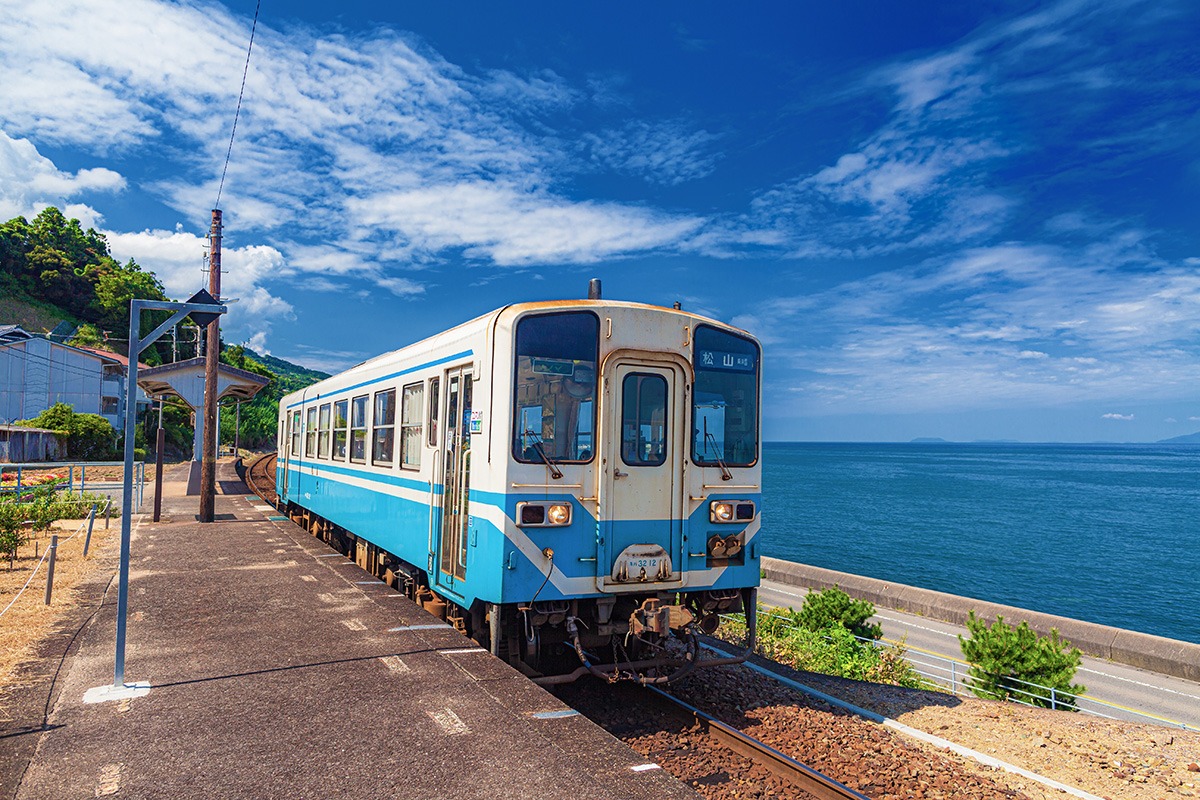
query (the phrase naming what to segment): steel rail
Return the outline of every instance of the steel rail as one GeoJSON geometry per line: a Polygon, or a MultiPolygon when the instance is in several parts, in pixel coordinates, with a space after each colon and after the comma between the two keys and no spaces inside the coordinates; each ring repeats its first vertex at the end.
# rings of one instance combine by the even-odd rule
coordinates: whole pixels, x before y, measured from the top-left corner
{"type": "Polygon", "coordinates": [[[275,497],[269,498],[265,495],[255,480],[255,471],[268,460],[277,458],[277,454],[273,453],[269,453],[258,458],[247,467],[245,481],[249,489],[257,496],[265,502],[269,503],[274,506],[277,502],[277,492],[275,497]]]}
{"type": "Polygon", "coordinates": [[[653,686],[646,687],[669,703],[676,714],[696,724],[703,732],[728,749],[766,767],[770,772],[821,800],[871,800],[867,796],[847,787],[830,777],[717,719],[681,700],[653,686]]]}

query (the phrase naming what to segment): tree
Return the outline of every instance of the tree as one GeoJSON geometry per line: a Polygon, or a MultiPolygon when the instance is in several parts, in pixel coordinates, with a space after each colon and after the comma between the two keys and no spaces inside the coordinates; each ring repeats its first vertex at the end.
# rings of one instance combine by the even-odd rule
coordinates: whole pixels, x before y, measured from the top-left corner
{"type": "Polygon", "coordinates": [[[821,591],[809,592],[798,615],[799,624],[811,631],[823,631],[833,625],[837,625],[860,637],[872,639],[879,639],[883,633],[879,624],[870,624],[866,621],[875,614],[875,607],[870,602],[852,599],[842,590],[836,586],[821,591]]]}
{"type": "Polygon", "coordinates": [[[42,412],[36,418],[17,422],[21,426],[42,428],[66,433],[68,437],[68,456],[73,459],[86,460],[106,460],[115,456],[116,433],[112,426],[104,417],[93,414],[76,414],[72,405],[60,402],[55,404],[42,412]]]}
{"type": "Polygon", "coordinates": [[[1081,662],[1081,652],[1060,639],[1057,629],[1052,629],[1049,637],[1039,637],[1024,621],[1014,628],[998,616],[995,623],[990,627],[971,610],[967,624],[970,639],[958,636],[964,657],[971,665],[969,672],[974,693],[981,698],[1017,701],[1042,707],[1076,710],[1075,697],[1086,690],[1084,686],[1071,683],[1081,662]]]}

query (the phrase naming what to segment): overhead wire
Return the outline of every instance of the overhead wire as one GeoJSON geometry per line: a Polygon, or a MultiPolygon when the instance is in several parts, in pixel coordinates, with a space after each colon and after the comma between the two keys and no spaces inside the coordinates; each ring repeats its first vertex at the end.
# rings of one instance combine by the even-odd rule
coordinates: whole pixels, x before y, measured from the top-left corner
{"type": "Polygon", "coordinates": [[[261,5],[261,0],[257,1],[244,68],[243,76],[234,117],[229,144],[216,199],[213,208],[219,208],[224,183],[231,156],[232,149],[244,93],[248,73],[248,69],[254,40],[259,12],[261,5]]]}

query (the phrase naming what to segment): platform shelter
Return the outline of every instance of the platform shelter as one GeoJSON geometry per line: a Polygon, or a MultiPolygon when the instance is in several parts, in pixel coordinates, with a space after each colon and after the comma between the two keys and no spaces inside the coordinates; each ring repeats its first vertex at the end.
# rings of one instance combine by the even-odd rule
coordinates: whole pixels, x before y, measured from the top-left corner
{"type": "MultiPolygon", "coordinates": [[[[138,372],[138,385],[151,397],[160,398],[171,396],[178,397],[193,410],[196,421],[192,455],[193,471],[198,475],[198,468],[203,456],[205,372],[205,358],[194,358],[160,366],[143,369],[138,372]]],[[[243,401],[251,399],[270,382],[266,377],[221,363],[218,367],[217,381],[218,401],[230,397],[243,401]]],[[[217,429],[212,435],[216,437],[219,433],[219,415],[217,429]]]]}

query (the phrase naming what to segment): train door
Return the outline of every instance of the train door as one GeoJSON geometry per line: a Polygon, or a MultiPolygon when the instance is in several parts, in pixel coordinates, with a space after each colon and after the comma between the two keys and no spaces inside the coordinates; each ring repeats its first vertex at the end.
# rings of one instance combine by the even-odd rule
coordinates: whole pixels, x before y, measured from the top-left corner
{"type": "Polygon", "coordinates": [[[441,445],[441,466],[443,490],[437,560],[436,580],[438,585],[457,593],[456,583],[465,580],[469,524],[469,497],[471,449],[470,420],[472,404],[472,379],[469,367],[448,370],[445,377],[445,431],[441,445]]]}
{"type": "Polygon", "coordinates": [[[300,411],[287,411],[285,419],[285,431],[280,443],[282,451],[282,457],[279,461],[282,468],[280,477],[281,481],[279,496],[286,499],[290,498],[289,492],[290,476],[290,460],[298,450],[298,443],[300,439],[300,411]]]}
{"type": "Polygon", "coordinates": [[[601,489],[605,532],[602,558],[598,559],[598,588],[611,591],[623,584],[639,588],[648,583],[679,583],[683,573],[682,500],[684,445],[684,379],[681,367],[668,363],[635,363],[619,361],[607,367],[603,398],[605,435],[601,489]]]}

